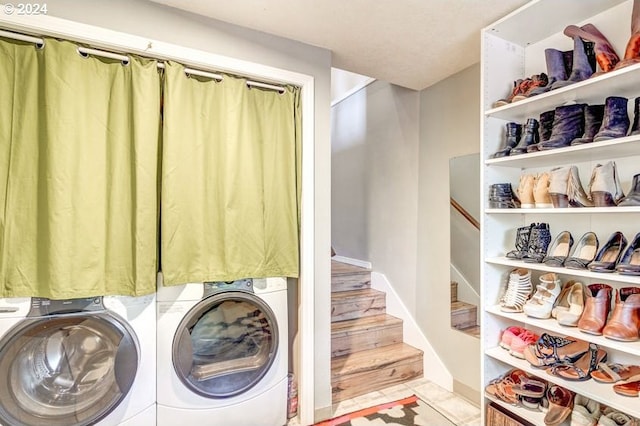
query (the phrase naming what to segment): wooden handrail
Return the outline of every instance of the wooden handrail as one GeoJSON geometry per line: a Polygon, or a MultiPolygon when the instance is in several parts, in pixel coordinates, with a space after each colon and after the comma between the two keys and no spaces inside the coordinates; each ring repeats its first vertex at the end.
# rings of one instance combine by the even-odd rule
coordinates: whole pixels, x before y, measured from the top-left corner
{"type": "Polygon", "coordinates": [[[460,205],[457,201],[450,197],[450,203],[452,207],[456,210],[470,223],[477,229],[480,230],[480,225],[478,221],[465,209],[460,205]]]}

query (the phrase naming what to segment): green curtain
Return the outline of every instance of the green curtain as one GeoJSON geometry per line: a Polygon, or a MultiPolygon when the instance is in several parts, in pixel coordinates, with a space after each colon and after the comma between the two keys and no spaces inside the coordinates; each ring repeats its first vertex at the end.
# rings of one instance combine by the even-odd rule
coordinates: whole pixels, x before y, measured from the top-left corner
{"type": "Polygon", "coordinates": [[[187,282],[226,281],[249,277],[287,276],[297,278],[299,270],[300,133],[300,88],[287,87],[285,93],[248,87],[245,79],[225,75],[222,82],[186,76],[182,65],[168,62],[165,72],[164,95],[161,215],[161,267],[166,285],[174,285],[187,282]]]}
{"type": "Polygon", "coordinates": [[[132,58],[128,64],[78,55],[76,44],[47,38],[44,49],[37,49],[34,45],[0,39],[0,297],[38,296],[58,299],[116,294],[135,296],[154,292],[157,266],[157,180],[161,82],[155,61],[132,58]]]}

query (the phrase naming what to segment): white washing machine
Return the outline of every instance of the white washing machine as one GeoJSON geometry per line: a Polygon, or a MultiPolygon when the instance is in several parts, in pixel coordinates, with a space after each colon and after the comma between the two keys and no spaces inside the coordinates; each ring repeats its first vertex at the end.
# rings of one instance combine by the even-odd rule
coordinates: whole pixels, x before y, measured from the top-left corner
{"type": "Polygon", "coordinates": [[[0,299],[0,424],[7,426],[80,426],[89,425],[112,426],[151,426],[156,424],[155,389],[156,376],[155,335],[155,295],[137,297],[111,296],[64,300],[52,300],[41,298],[22,298],[0,299]]]}
{"type": "Polygon", "coordinates": [[[157,365],[158,369],[157,412],[159,426],[191,425],[234,426],[281,426],[287,423],[288,326],[287,319],[287,278],[248,279],[231,282],[193,283],[178,286],[164,287],[159,277],[157,298],[157,365]]]}

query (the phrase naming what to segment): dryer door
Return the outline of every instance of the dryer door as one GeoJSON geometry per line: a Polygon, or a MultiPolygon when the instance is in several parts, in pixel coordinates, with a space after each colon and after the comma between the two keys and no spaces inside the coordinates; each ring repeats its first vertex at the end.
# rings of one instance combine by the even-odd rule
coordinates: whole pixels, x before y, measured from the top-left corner
{"type": "Polygon", "coordinates": [[[93,424],[107,415],[120,403],[130,389],[138,367],[139,351],[136,338],[129,326],[117,315],[108,312],[88,313],[78,313],[26,319],[9,332],[0,342],[0,425],[18,425],[76,426],[93,424]]]}
{"type": "Polygon", "coordinates": [[[254,294],[240,291],[228,291],[215,294],[202,300],[187,313],[179,325],[173,343],[173,362],[176,373],[185,386],[200,395],[209,398],[222,398],[234,396],[245,392],[259,382],[269,370],[276,356],[278,348],[278,329],[275,315],[268,305],[254,294]]]}

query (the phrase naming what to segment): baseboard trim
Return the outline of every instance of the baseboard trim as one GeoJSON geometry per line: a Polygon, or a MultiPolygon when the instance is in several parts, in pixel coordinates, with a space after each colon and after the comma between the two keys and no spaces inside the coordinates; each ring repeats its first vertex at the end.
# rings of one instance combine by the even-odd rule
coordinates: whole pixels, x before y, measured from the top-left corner
{"type": "Polygon", "coordinates": [[[332,259],[342,263],[345,263],[364,268],[369,269],[373,268],[372,267],[372,263],[370,262],[351,258],[337,255],[333,257],[332,258],[332,259]]]}
{"type": "Polygon", "coordinates": [[[459,381],[454,379],[453,382],[453,392],[459,395],[469,401],[470,403],[479,407],[481,398],[480,392],[473,388],[459,381]]]}
{"type": "Polygon", "coordinates": [[[334,413],[333,408],[332,406],[325,406],[327,407],[316,408],[314,411],[314,422],[316,423],[324,421],[332,418],[334,413]]]}

